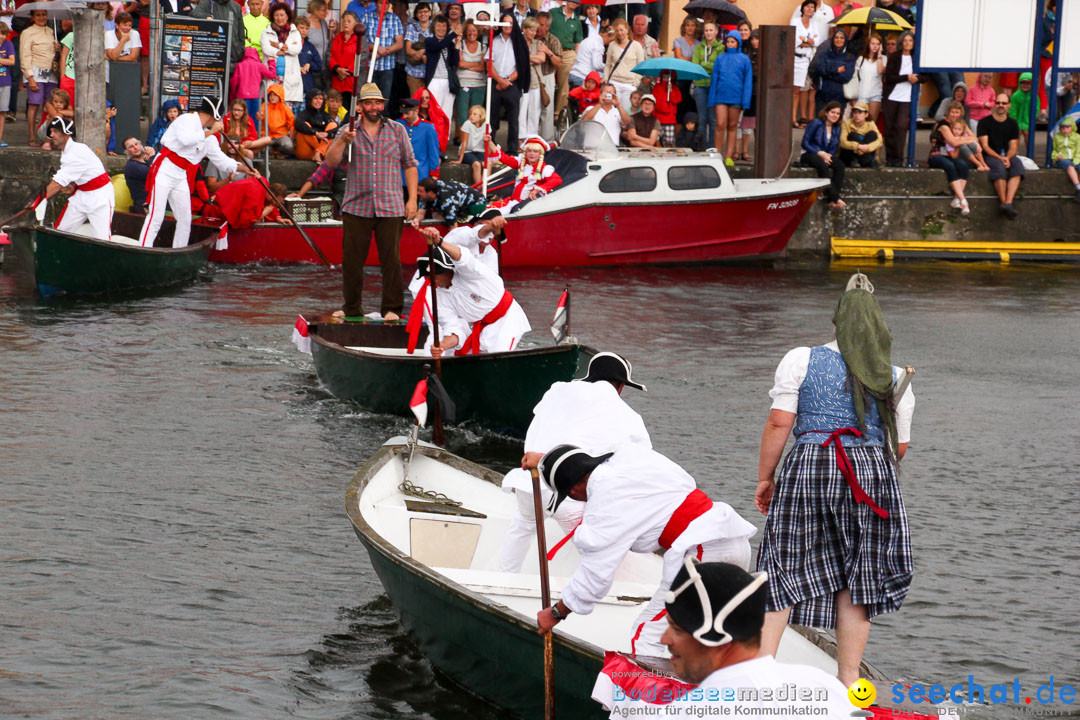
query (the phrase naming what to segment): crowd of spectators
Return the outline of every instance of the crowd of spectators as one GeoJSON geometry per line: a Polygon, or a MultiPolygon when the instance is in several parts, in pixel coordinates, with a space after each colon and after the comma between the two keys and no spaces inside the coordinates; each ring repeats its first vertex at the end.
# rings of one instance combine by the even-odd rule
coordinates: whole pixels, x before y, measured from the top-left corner
{"type": "MultiPolygon", "coordinates": [[[[224,19],[237,28],[225,134],[237,145],[222,148],[251,162],[262,152],[320,163],[353,108],[353,93],[373,62],[372,79],[388,100],[387,115],[402,120],[412,138],[422,137],[423,147],[414,147],[422,177],[438,178],[441,162],[466,164],[478,184],[485,163],[483,135],[507,125],[503,150],[514,155],[523,140],[536,135],[550,142],[569,121],[584,117],[604,124],[614,144],[638,148],[679,147],[718,149],[727,164],[750,162],[756,119],[759,34],[748,21],[721,27],[712,11],[684,18],[670,47],[660,42],[657,9],[646,4],[601,7],[568,0],[504,0],[497,18],[484,11],[466,13],[463,4],[391,1],[381,23],[376,0],[351,0],[337,23],[324,0],[277,0],[160,0],[170,13],[224,19]],[[665,55],[698,65],[707,76],[693,80],[666,72],[655,78],[633,72],[642,61],[665,55]],[[484,110],[489,50],[493,80],[489,117],[484,110]],[[433,133],[415,131],[419,124],[431,125],[433,133]]],[[[793,0],[791,24],[795,32],[792,126],[803,131],[799,161],[831,180],[827,200],[841,210],[844,168],[903,164],[915,85],[933,83],[940,95],[928,112],[935,122],[928,164],[944,171],[957,208],[967,214],[964,189],[969,171],[988,172],[1000,194],[1003,214],[1014,216],[1012,200],[1024,166],[1014,158],[1025,142],[1032,103],[1044,114],[1047,92],[1056,92],[1060,108],[1072,105],[1080,79],[1063,72],[1056,88],[1050,88],[1048,49],[1054,37],[1055,1],[1048,2],[1043,29],[1043,83],[1028,74],[981,74],[970,89],[960,73],[915,74],[912,32],[879,33],[874,26],[837,24],[836,19],[861,3],[851,1],[793,0]]],[[[75,73],[69,23],[52,22],[38,10],[15,31],[0,22],[0,108],[18,109],[22,89],[31,146],[43,143],[39,127],[57,114],[71,115],[75,73]]],[[[142,64],[146,87],[148,0],[90,3],[106,11],[106,60],[142,64]]],[[[169,98],[152,112],[152,123],[139,151],[157,149],[168,125],[184,108],[169,98]]],[[[1065,123],[1055,138],[1055,163],[1075,178],[1075,127],[1065,123]]],[[[876,0],[913,24],[917,9],[911,0],[876,0]]],[[[4,126],[12,112],[0,115],[0,147],[4,126]]],[[[13,9],[20,0],[0,0],[13,9]]]]}

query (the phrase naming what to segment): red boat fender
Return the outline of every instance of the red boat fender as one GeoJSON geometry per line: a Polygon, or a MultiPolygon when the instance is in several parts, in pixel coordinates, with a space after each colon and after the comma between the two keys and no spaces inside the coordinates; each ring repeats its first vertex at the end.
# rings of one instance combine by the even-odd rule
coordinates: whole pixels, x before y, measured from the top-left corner
{"type": "Polygon", "coordinates": [[[5,246],[11,244],[7,233],[0,232],[0,246],[5,246]]]}

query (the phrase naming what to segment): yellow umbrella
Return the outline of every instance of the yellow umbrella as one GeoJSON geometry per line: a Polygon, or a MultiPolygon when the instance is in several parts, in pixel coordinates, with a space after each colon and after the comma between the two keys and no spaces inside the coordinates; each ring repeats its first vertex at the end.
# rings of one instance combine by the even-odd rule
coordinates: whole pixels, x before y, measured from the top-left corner
{"type": "Polygon", "coordinates": [[[851,10],[833,20],[831,24],[838,25],[871,25],[880,30],[896,31],[912,29],[911,24],[898,14],[883,8],[875,7],[864,7],[851,10]]]}

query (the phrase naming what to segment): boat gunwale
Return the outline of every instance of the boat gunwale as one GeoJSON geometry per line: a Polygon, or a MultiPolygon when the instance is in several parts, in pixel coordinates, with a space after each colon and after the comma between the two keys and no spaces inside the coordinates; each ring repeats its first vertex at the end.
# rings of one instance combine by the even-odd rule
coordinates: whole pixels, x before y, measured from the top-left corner
{"type": "MultiPolygon", "coordinates": [[[[207,248],[218,239],[215,235],[211,235],[204,239],[180,248],[164,247],[147,247],[116,242],[59,230],[41,225],[33,225],[10,228],[14,231],[28,232],[36,236],[39,233],[52,237],[79,242],[109,249],[126,251],[151,256],[159,255],[164,256],[175,256],[195,253],[207,248]]],[[[202,227],[209,231],[219,229],[209,224],[193,222],[192,227],[202,227]]]]}
{"type": "MultiPolygon", "coordinates": [[[[574,350],[595,355],[597,351],[589,346],[579,343],[563,343],[556,345],[532,347],[516,350],[460,356],[455,355],[443,357],[440,362],[444,365],[459,365],[474,362],[495,361],[516,358],[563,354],[574,350]]],[[[309,335],[313,341],[336,353],[361,359],[394,363],[403,361],[410,364],[423,364],[432,363],[434,359],[429,355],[418,355],[410,356],[392,355],[355,350],[351,347],[326,339],[319,334],[318,327],[322,325],[333,325],[337,323],[315,321],[308,324],[309,335]]]]}
{"type": "MultiPolygon", "coordinates": [[[[446,577],[401,551],[372,528],[360,511],[359,500],[367,485],[384,466],[408,447],[405,443],[397,444],[385,444],[359,468],[347,487],[345,499],[346,509],[355,533],[367,544],[376,549],[393,563],[444,591],[532,634],[536,631],[533,621],[446,577]]],[[[440,448],[418,443],[416,451],[430,458],[496,486],[501,483],[502,475],[440,448]]],[[[602,648],[561,632],[555,632],[552,639],[566,649],[580,655],[588,656],[597,663],[602,663],[605,652],[602,648]]],[[[658,673],[663,673],[662,669],[637,661],[645,667],[658,673]]]]}

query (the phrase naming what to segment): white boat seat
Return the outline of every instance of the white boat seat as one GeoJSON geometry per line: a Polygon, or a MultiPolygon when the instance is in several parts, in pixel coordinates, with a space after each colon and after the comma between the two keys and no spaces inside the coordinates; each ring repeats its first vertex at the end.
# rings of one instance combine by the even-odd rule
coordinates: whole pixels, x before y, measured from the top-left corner
{"type": "Polygon", "coordinates": [[[392,357],[430,357],[430,353],[421,347],[417,347],[413,354],[408,353],[406,348],[371,347],[361,346],[346,346],[346,349],[377,355],[392,357]]]}
{"type": "MultiPolygon", "coordinates": [[[[89,222],[85,222],[73,230],[69,231],[74,234],[86,237],[94,237],[93,227],[89,222]]],[[[125,236],[113,234],[109,240],[113,243],[137,246],[141,244],[139,240],[125,236]]]]}

